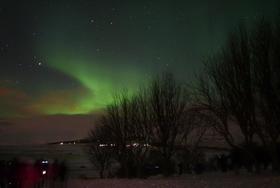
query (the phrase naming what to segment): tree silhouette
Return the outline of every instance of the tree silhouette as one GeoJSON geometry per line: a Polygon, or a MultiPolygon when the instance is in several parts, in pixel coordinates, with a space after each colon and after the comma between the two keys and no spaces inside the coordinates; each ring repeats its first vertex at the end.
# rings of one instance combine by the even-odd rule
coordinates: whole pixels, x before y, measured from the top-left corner
{"type": "Polygon", "coordinates": [[[110,132],[107,131],[105,127],[99,124],[100,125],[96,125],[95,129],[90,131],[89,136],[90,140],[89,151],[88,151],[90,158],[91,161],[94,165],[99,171],[99,174],[100,178],[104,178],[104,172],[109,169],[112,161],[114,152],[113,153],[114,148],[111,145],[112,141],[110,138],[110,132]]]}
{"type": "Polygon", "coordinates": [[[150,111],[152,121],[151,124],[153,128],[154,134],[154,141],[159,143],[160,151],[162,155],[163,159],[164,172],[167,176],[171,171],[172,164],[171,161],[171,157],[174,155],[176,140],[181,132],[181,128],[185,125],[184,119],[186,114],[187,108],[188,97],[186,89],[184,86],[176,81],[172,74],[168,73],[163,73],[162,75],[156,78],[152,81],[150,86],[148,87],[149,103],[151,106],[151,113],[150,111]]]}
{"type": "Polygon", "coordinates": [[[213,125],[217,132],[221,134],[230,145],[235,148],[240,148],[242,142],[243,149],[253,160],[257,158],[254,153],[254,144],[260,140],[264,146],[269,146],[269,151],[273,159],[273,165],[275,169],[279,169],[279,165],[277,153],[277,143],[280,135],[279,128],[280,119],[278,115],[280,111],[279,86],[279,64],[280,40],[279,23],[273,24],[262,19],[250,31],[242,23],[237,30],[230,35],[227,45],[218,53],[206,61],[204,74],[200,78],[200,83],[198,87],[198,94],[197,98],[199,102],[198,108],[211,116],[213,121],[213,125]],[[232,130],[233,125],[240,130],[244,140],[236,142],[232,130]]]}

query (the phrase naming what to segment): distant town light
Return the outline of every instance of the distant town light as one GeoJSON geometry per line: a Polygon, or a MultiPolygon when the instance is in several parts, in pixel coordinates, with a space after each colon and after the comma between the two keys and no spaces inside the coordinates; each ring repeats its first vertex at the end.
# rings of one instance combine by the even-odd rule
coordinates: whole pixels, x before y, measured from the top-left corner
{"type": "Polygon", "coordinates": [[[145,146],[143,147],[150,147],[151,145],[147,143],[143,145],[145,146]]]}
{"type": "Polygon", "coordinates": [[[60,145],[63,145],[65,143],[61,142],[60,141],[60,145]]]}
{"type": "Polygon", "coordinates": [[[139,145],[139,143],[133,143],[133,147],[138,147],[139,145]]]}

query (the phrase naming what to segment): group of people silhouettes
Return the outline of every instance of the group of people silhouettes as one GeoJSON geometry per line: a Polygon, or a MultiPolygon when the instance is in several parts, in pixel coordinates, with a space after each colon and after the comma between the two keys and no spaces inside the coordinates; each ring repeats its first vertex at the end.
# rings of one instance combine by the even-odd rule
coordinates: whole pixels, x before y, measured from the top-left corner
{"type": "Polygon", "coordinates": [[[68,172],[67,167],[65,162],[59,162],[56,160],[52,162],[45,160],[40,160],[34,161],[28,160],[22,161],[24,160],[15,160],[9,161],[0,161],[0,188],[47,188],[47,187],[51,188],[55,188],[57,187],[62,188],[67,186],[67,178],[68,172]]]}

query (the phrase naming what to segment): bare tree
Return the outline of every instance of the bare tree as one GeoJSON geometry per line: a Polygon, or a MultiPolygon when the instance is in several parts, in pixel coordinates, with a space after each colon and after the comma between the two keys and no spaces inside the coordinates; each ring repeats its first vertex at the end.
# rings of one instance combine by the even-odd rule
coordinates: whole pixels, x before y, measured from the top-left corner
{"type": "Polygon", "coordinates": [[[99,174],[100,178],[104,178],[104,172],[109,169],[113,158],[114,152],[114,147],[111,146],[112,141],[110,138],[110,132],[101,124],[102,125],[97,125],[95,129],[90,131],[89,136],[90,143],[88,152],[90,157],[91,162],[93,163],[95,167],[99,170],[99,174]]]}
{"type": "MultiPolygon", "coordinates": [[[[171,160],[175,153],[178,145],[181,148],[189,138],[189,135],[196,126],[197,139],[195,145],[197,146],[203,135],[202,126],[195,125],[190,122],[188,116],[189,111],[188,106],[189,98],[185,85],[176,81],[172,74],[165,73],[151,81],[149,86],[139,89],[138,93],[131,96],[125,91],[116,95],[112,104],[107,107],[101,123],[103,128],[96,131],[103,131],[106,138],[111,138],[104,143],[110,143],[114,145],[115,158],[119,163],[121,167],[120,176],[127,177],[133,174],[132,170],[137,172],[133,175],[140,177],[142,172],[143,166],[149,154],[150,145],[156,146],[161,153],[163,169],[166,176],[172,173],[173,165],[171,160]]],[[[100,157],[102,157],[103,151],[95,145],[94,149],[97,153],[101,153],[100,157]]],[[[93,131],[90,137],[95,138],[96,134],[101,135],[93,131]]],[[[106,163],[100,159],[99,160],[102,164],[106,163]]]]}
{"type": "Polygon", "coordinates": [[[230,35],[228,43],[222,51],[213,57],[209,58],[205,66],[205,77],[201,79],[198,91],[199,95],[199,102],[201,110],[212,118],[213,122],[212,124],[215,130],[224,137],[228,144],[232,147],[241,149],[248,156],[250,156],[251,160],[255,160],[254,152],[254,148],[256,133],[256,111],[255,104],[252,68],[252,60],[250,57],[251,49],[247,30],[244,25],[240,25],[238,31],[230,35]],[[233,133],[232,125],[239,130],[243,138],[237,142],[233,133]]]}
{"type": "MultiPolygon", "coordinates": [[[[123,177],[136,176],[140,177],[142,174],[142,168],[147,156],[148,152],[148,147],[151,141],[151,135],[150,117],[148,109],[147,98],[145,92],[140,92],[136,95],[130,96],[127,91],[123,91],[115,96],[113,103],[106,108],[105,113],[102,119],[102,129],[92,130],[91,137],[95,138],[97,133],[99,136],[101,131],[107,140],[106,140],[105,144],[112,144],[114,151],[114,157],[119,163],[121,167],[119,175],[123,177]],[[95,131],[100,131],[96,133],[95,131]]],[[[94,145],[94,150],[97,151],[97,154],[101,153],[100,157],[106,157],[102,160],[107,160],[106,156],[102,156],[102,154],[105,154],[103,150],[94,145]]],[[[100,159],[97,161],[105,162],[100,159]]]]}
{"type": "Polygon", "coordinates": [[[116,150],[116,160],[120,163],[121,167],[121,170],[120,175],[126,177],[130,176],[129,175],[129,164],[131,161],[129,153],[130,153],[129,149],[126,145],[130,144],[130,137],[129,132],[131,123],[129,113],[130,108],[129,103],[129,99],[127,93],[128,92],[124,92],[120,94],[115,96],[114,101],[112,104],[108,106],[106,110],[106,114],[103,122],[104,126],[109,130],[111,134],[111,138],[112,142],[115,146],[116,150]]]}
{"type": "Polygon", "coordinates": [[[130,101],[130,112],[131,122],[129,130],[129,134],[133,143],[132,144],[132,148],[131,146],[133,160],[135,164],[136,168],[136,176],[141,178],[142,174],[142,168],[146,160],[151,142],[152,136],[152,129],[150,125],[150,120],[149,107],[145,90],[142,91],[139,91],[139,94],[135,95],[130,101]]]}
{"type": "Polygon", "coordinates": [[[152,81],[151,85],[147,88],[149,93],[149,97],[151,120],[151,126],[153,127],[154,135],[154,142],[158,143],[163,159],[164,168],[164,172],[167,176],[170,173],[172,165],[171,162],[171,158],[174,154],[176,141],[180,132],[180,128],[184,126],[184,118],[187,106],[187,95],[186,88],[175,80],[172,74],[164,73],[162,76],[157,78],[152,81]]]}
{"type": "Polygon", "coordinates": [[[216,89],[208,75],[206,75],[207,77],[206,78],[202,77],[200,77],[198,86],[196,89],[196,104],[193,108],[197,110],[199,114],[200,113],[203,114],[208,117],[209,124],[214,130],[215,131],[224,138],[227,143],[233,148],[239,147],[238,146],[238,144],[234,138],[234,136],[230,130],[230,125],[229,123],[230,119],[230,115],[225,105],[224,97],[223,93],[218,92],[218,89],[216,89]]]}
{"type": "Polygon", "coordinates": [[[252,58],[254,62],[254,69],[253,69],[255,81],[256,93],[256,100],[258,116],[258,133],[263,142],[269,149],[271,153],[273,161],[273,166],[276,170],[280,170],[279,157],[277,154],[277,146],[280,134],[280,120],[279,116],[280,110],[280,102],[279,91],[280,85],[279,81],[280,77],[279,74],[280,60],[279,56],[280,48],[280,32],[279,28],[280,24],[274,26],[269,22],[262,19],[256,26],[252,35],[251,41],[252,51],[252,58]]]}
{"type": "Polygon", "coordinates": [[[262,19],[249,33],[243,24],[240,26],[238,32],[232,34],[229,38],[229,42],[221,52],[208,60],[205,66],[206,70],[198,88],[198,93],[199,108],[206,111],[213,117],[215,128],[225,139],[232,147],[238,146],[229,128],[230,122],[240,129],[244,139],[243,141],[247,153],[253,156],[254,144],[259,139],[265,146],[269,146],[271,155],[274,160],[274,167],[279,169],[279,165],[277,153],[277,143],[279,139],[280,131],[280,121],[279,116],[280,110],[279,85],[279,73],[278,73],[280,61],[279,55],[280,49],[280,30],[279,23],[273,24],[262,19]]]}

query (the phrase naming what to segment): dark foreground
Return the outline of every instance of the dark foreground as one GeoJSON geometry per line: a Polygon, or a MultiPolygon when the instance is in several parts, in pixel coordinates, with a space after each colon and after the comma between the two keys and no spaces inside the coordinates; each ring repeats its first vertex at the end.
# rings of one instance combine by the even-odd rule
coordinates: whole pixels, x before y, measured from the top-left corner
{"type": "Polygon", "coordinates": [[[72,188],[89,188],[93,187],[104,188],[124,188],[122,187],[131,188],[188,188],[186,187],[195,188],[224,188],[222,187],[231,188],[235,188],[239,187],[252,188],[256,187],[261,188],[280,188],[280,176],[272,175],[250,175],[216,174],[209,174],[207,175],[196,176],[188,175],[179,177],[167,178],[155,178],[140,180],[142,179],[108,179],[100,180],[102,179],[88,180],[69,180],[67,187],[72,188]]]}

